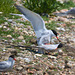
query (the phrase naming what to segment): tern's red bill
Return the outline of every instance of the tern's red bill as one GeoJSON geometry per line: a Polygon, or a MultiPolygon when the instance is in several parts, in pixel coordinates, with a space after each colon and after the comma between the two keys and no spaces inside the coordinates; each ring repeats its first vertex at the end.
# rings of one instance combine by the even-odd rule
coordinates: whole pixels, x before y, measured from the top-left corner
{"type": "Polygon", "coordinates": [[[59,38],[57,37],[56,37],[57,39],[59,38]]]}
{"type": "Polygon", "coordinates": [[[16,61],[15,57],[14,60],[16,61]]]}

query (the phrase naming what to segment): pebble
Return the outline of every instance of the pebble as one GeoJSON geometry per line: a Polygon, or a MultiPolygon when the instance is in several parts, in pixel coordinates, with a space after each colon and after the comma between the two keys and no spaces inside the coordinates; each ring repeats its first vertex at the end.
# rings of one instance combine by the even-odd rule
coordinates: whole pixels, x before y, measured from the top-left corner
{"type": "Polygon", "coordinates": [[[0,27],[1,28],[2,28],[1,24],[0,27]]]}
{"type": "Polygon", "coordinates": [[[37,56],[41,57],[43,54],[35,54],[35,56],[37,56]]]}
{"type": "Polygon", "coordinates": [[[66,55],[70,56],[74,56],[75,54],[75,53],[71,52],[70,52],[66,55]]]}
{"type": "Polygon", "coordinates": [[[0,12],[1,15],[3,12],[0,12]]]}
{"type": "Polygon", "coordinates": [[[33,37],[30,41],[31,43],[36,44],[36,39],[34,38],[33,37]]]}
{"type": "Polygon", "coordinates": [[[66,31],[64,28],[60,27],[55,29],[59,30],[66,31]]]}
{"type": "Polygon", "coordinates": [[[5,29],[7,29],[7,27],[5,26],[2,27],[5,29]]]}
{"type": "Polygon", "coordinates": [[[63,53],[64,52],[60,49],[59,48],[58,52],[61,56],[63,53]]]}
{"type": "Polygon", "coordinates": [[[26,41],[24,40],[21,41],[24,43],[26,43],[26,41]]]}
{"type": "Polygon", "coordinates": [[[54,56],[48,55],[48,58],[52,59],[56,59],[56,57],[54,56]]]}
{"type": "Polygon", "coordinates": [[[75,63],[71,62],[73,61],[69,61],[67,64],[68,67],[72,67],[75,66],[75,63]]]}
{"type": "Polygon", "coordinates": [[[63,0],[56,0],[58,1],[63,4],[63,0]]]}
{"type": "Polygon", "coordinates": [[[14,21],[12,19],[8,19],[8,22],[12,23],[14,21]]]}
{"type": "Polygon", "coordinates": [[[11,35],[7,35],[7,38],[12,38],[12,36],[11,35]]]}
{"type": "Polygon", "coordinates": [[[23,40],[25,38],[23,36],[19,36],[18,38],[19,40],[23,40]]]}
{"type": "Polygon", "coordinates": [[[22,32],[28,35],[28,32],[25,30],[22,32]]]}
{"type": "Polygon", "coordinates": [[[4,22],[4,25],[8,26],[8,22],[4,22]]]}
{"type": "Polygon", "coordinates": [[[22,67],[17,67],[16,70],[18,71],[20,71],[24,68],[22,67]]]}
{"type": "Polygon", "coordinates": [[[58,17],[57,21],[68,22],[70,21],[66,18],[60,17],[58,17]]]}
{"type": "Polygon", "coordinates": [[[58,12],[65,12],[69,10],[67,9],[63,9],[58,12]]]}
{"type": "Polygon", "coordinates": [[[28,63],[31,62],[30,58],[24,58],[24,61],[28,63]]]}

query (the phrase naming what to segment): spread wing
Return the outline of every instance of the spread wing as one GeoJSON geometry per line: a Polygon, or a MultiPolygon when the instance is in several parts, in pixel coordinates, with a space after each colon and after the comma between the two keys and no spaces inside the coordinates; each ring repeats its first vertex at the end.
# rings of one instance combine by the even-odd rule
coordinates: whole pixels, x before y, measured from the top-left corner
{"type": "Polygon", "coordinates": [[[30,21],[32,25],[37,37],[42,36],[41,35],[42,32],[47,30],[45,26],[45,24],[43,20],[40,15],[37,14],[29,10],[28,9],[21,6],[15,5],[18,10],[30,21]],[[38,36],[38,35],[39,35],[40,36],[38,36]]]}

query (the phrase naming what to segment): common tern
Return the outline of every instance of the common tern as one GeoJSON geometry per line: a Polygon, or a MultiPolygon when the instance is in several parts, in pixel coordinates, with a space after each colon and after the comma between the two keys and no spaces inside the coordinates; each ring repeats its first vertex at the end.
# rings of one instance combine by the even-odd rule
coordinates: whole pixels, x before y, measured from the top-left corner
{"type": "MultiPolygon", "coordinates": [[[[58,45],[60,46],[60,43],[59,44],[52,45],[51,44],[47,46],[48,43],[50,43],[52,37],[55,36],[58,39],[58,37],[57,37],[58,34],[57,33],[55,30],[47,30],[47,28],[45,26],[44,20],[41,17],[40,15],[34,12],[30,11],[30,10],[21,6],[19,6],[15,4],[15,6],[31,23],[33,27],[35,33],[37,38],[37,43],[38,43],[38,45],[42,47],[42,46],[48,47],[49,48],[48,46],[50,46],[51,49],[51,51],[52,49],[56,49],[56,46],[58,48],[58,45]],[[51,46],[53,46],[53,48],[51,48],[51,46]],[[46,45],[46,46],[45,45],[46,45]],[[55,46],[55,47],[54,46],[55,46]]],[[[61,46],[62,47],[62,46],[61,46]]],[[[46,49],[47,49],[47,48],[46,49]]]]}
{"type": "Polygon", "coordinates": [[[62,13],[54,13],[54,15],[59,16],[63,16],[70,15],[75,16],[75,6],[74,8],[62,13]]]}
{"type": "Polygon", "coordinates": [[[13,67],[16,59],[15,60],[14,55],[10,55],[7,61],[4,61],[0,62],[0,72],[7,72],[11,70],[12,70],[13,67]]]}

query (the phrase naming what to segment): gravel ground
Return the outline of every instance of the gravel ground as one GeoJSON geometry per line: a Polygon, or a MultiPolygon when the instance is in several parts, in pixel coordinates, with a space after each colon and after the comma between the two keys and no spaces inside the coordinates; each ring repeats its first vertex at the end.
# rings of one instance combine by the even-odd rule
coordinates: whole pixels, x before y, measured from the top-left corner
{"type": "MultiPolygon", "coordinates": [[[[30,44],[36,46],[35,34],[32,27],[31,26],[30,24],[26,19],[25,23],[27,24],[24,24],[24,20],[23,19],[19,17],[18,19],[8,19],[10,18],[5,17],[6,22],[5,22],[1,24],[0,25],[0,29],[3,29],[1,30],[0,31],[1,35],[0,36],[1,37],[0,40],[0,57],[1,61],[7,60],[8,58],[11,54],[15,54],[16,58],[16,61],[14,66],[12,72],[10,72],[10,74],[7,72],[6,71],[5,75],[34,75],[75,75],[75,19],[66,19],[69,17],[55,17],[49,18],[49,21],[45,21],[45,23],[48,23],[52,21],[55,21],[58,27],[56,27],[56,29],[59,34],[59,38],[64,45],[63,48],[57,50],[53,52],[47,52],[44,54],[39,54],[37,53],[38,49],[39,48],[32,48],[34,47],[30,48],[26,47],[25,48],[21,47],[15,47],[12,45],[25,45],[29,43],[32,43],[30,44]],[[6,33],[7,32],[9,33],[6,33]]],[[[52,41],[52,43],[56,43],[57,42],[55,38],[53,38],[52,41]]],[[[12,17],[14,18],[14,16],[12,17]]]]}

